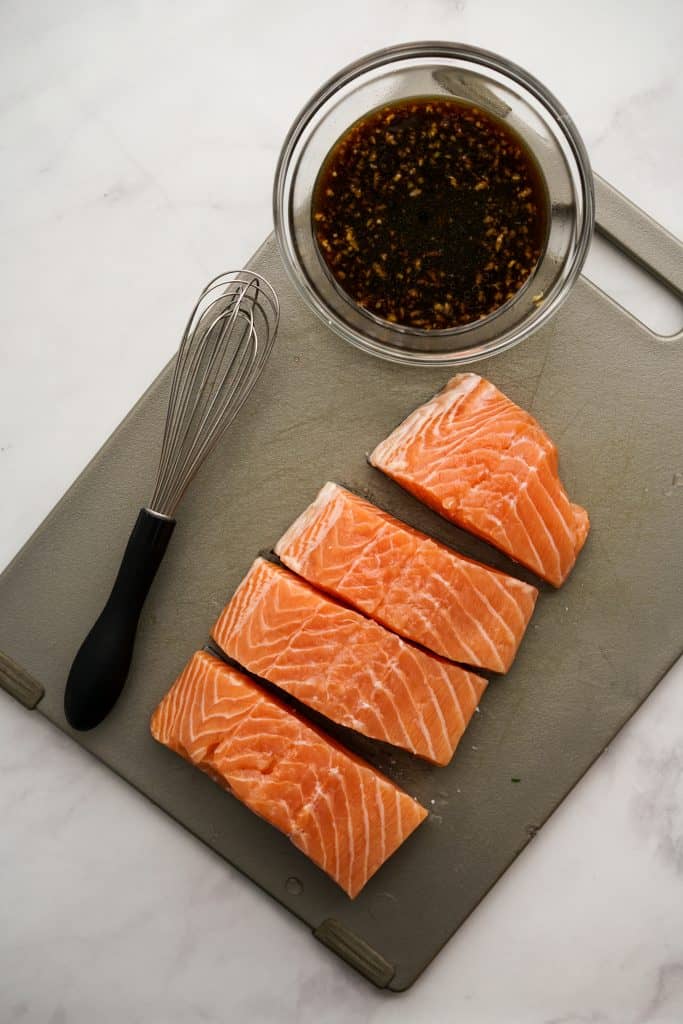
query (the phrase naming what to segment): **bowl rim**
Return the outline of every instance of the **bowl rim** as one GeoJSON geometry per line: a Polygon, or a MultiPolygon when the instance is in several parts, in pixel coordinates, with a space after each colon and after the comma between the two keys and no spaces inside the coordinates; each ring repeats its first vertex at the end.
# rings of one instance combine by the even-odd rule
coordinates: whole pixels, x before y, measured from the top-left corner
{"type": "MultiPolygon", "coordinates": [[[[492,51],[458,42],[424,40],[391,45],[371,52],[345,65],[321,85],[298,113],[285,137],[276,166],[272,200],[275,231],[281,256],[288,276],[303,299],[333,331],[355,347],[390,361],[414,365],[453,366],[490,357],[513,347],[545,324],[565,300],[581,272],[591,243],[595,221],[595,201],[593,175],[586,147],[572,118],[554,94],[533,75],[514,62],[492,51]],[[556,293],[549,302],[541,303],[530,317],[500,336],[483,343],[479,351],[476,347],[440,352],[403,350],[364,334],[359,330],[337,321],[336,315],[319,296],[292,252],[285,229],[288,219],[285,185],[293,154],[315,114],[331,98],[360,75],[385,66],[416,58],[440,59],[459,59],[490,68],[520,86],[534,97],[547,110],[567,141],[575,162],[583,208],[571,261],[565,264],[565,275],[556,293]]],[[[405,328],[401,332],[406,338],[438,335],[441,340],[451,337],[460,339],[483,320],[470,324],[433,331],[405,328]]],[[[489,323],[502,310],[500,306],[485,319],[489,323]]],[[[527,290],[528,280],[520,291],[527,290]]]]}

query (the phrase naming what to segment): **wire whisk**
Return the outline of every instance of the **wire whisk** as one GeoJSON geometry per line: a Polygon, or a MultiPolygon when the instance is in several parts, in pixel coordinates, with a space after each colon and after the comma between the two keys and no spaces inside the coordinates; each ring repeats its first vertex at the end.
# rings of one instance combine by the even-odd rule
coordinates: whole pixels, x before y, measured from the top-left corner
{"type": "Polygon", "coordinates": [[[76,655],[66,685],[64,704],[66,718],[74,729],[87,730],[100,723],[111,710],[123,689],[130,665],[139,616],[175,526],[174,512],[195,474],[249,396],[271,352],[279,321],[279,304],[274,290],[260,275],[247,271],[222,273],[206,286],[193,310],[183,334],[174,369],[156,482],[149,506],[141,509],[125,550],[119,571],[106,605],[76,655]]]}
{"type": "Polygon", "coordinates": [[[209,283],[202,293],[190,317],[181,341],[174,372],[157,479],[149,509],[160,515],[172,517],[179,502],[197,470],[244,404],[271,352],[279,320],[279,305],[274,290],[261,276],[246,271],[223,273],[209,283]]]}

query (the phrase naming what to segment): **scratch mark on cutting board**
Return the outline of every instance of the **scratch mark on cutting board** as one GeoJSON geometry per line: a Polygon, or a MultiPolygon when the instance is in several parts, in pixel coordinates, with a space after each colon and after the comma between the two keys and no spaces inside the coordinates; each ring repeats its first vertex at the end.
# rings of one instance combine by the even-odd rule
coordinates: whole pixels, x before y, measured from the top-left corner
{"type": "Polygon", "coordinates": [[[581,415],[586,408],[593,404],[593,399],[589,398],[582,403],[574,413],[573,411],[572,418],[558,431],[554,432],[553,437],[553,441],[557,444],[560,440],[564,438],[571,429],[579,424],[581,415]]]}
{"type": "Polygon", "coordinates": [[[534,390],[529,405],[530,412],[533,409],[542,378],[544,374],[550,354],[550,345],[547,345],[545,351],[541,367],[535,381],[534,390]]]}
{"type": "Polygon", "coordinates": [[[617,676],[618,674],[617,669],[612,660],[610,656],[606,650],[603,646],[599,644],[598,646],[598,650],[602,658],[612,672],[617,676]]]}

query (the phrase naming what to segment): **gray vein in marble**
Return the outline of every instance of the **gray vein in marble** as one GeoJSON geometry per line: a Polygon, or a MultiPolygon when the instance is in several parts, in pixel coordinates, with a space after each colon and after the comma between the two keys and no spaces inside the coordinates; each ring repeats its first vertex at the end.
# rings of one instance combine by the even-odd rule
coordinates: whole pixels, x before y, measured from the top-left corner
{"type": "Polygon", "coordinates": [[[634,1024],[680,1024],[683,1019],[683,961],[676,961],[663,964],[658,968],[654,993],[641,1014],[637,1018],[634,1024]],[[662,1011],[666,1011],[667,1017],[662,1017],[662,1011]],[[669,1011],[675,1011],[675,1017],[673,1012],[669,1016],[669,1011]]]}
{"type": "Polygon", "coordinates": [[[645,111],[657,106],[663,97],[670,94],[674,81],[674,76],[670,75],[656,85],[635,91],[616,106],[603,128],[599,133],[591,135],[588,140],[593,151],[597,150],[608,139],[611,134],[620,130],[626,118],[629,122],[635,117],[642,116],[645,111]]]}
{"type": "Polygon", "coordinates": [[[542,1024],[599,1024],[608,1020],[607,1016],[603,1013],[599,1011],[594,1011],[586,1014],[570,1012],[564,1015],[547,1019],[542,1024]]]}
{"type": "Polygon", "coordinates": [[[671,749],[643,751],[639,758],[639,766],[642,776],[638,791],[632,796],[632,804],[634,827],[641,831],[645,829],[655,844],[660,858],[679,876],[683,875],[683,749],[676,747],[671,749]]]}

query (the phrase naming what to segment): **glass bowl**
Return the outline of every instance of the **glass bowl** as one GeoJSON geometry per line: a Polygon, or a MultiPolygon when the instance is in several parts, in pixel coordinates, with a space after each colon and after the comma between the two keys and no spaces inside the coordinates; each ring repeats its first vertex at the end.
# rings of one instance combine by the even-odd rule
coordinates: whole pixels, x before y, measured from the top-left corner
{"type": "Polygon", "coordinates": [[[276,171],[273,202],[276,235],[287,272],[303,299],[330,328],[351,344],[378,357],[406,364],[452,366],[480,359],[510,348],[546,322],[560,306],[580,272],[590,244],[594,221],[594,201],[592,175],[586,150],[573,122],[556,98],[536,79],[501,56],[473,47],[447,42],[417,42],[379,50],[347,66],[322,86],[297,117],[285,140],[276,171]],[[515,296],[484,319],[450,329],[428,331],[388,322],[368,313],[339,287],[322,259],[313,231],[312,202],[318,172],[332,147],[351,126],[370,111],[386,104],[422,95],[452,98],[483,110],[515,131],[533,156],[545,185],[548,201],[546,243],[535,269],[515,296]]]}

